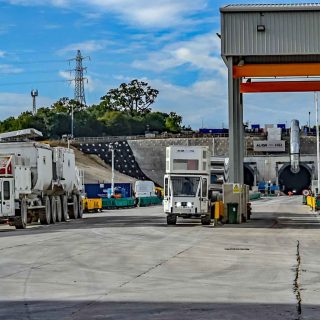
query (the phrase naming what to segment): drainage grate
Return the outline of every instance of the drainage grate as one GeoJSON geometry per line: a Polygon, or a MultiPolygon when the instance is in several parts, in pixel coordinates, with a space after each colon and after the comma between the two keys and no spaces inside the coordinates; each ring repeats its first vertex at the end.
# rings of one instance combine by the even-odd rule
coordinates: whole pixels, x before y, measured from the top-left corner
{"type": "Polygon", "coordinates": [[[248,251],[251,249],[247,248],[225,248],[225,250],[230,251],[248,251]]]}

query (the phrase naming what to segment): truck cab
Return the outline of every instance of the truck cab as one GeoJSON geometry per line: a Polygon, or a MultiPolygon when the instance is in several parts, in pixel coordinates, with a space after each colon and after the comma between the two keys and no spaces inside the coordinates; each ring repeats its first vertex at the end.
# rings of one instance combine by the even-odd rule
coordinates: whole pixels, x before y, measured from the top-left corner
{"type": "Polygon", "coordinates": [[[167,148],[166,171],[164,178],[164,199],[163,201],[164,211],[167,215],[167,224],[176,224],[177,217],[188,218],[201,218],[202,224],[210,224],[211,220],[210,215],[208,193],[209,185],[209,161],[208,157],[209,151],[207,147],[197,147],[173,146],[167,148]]]}
{"type": "Polygon", "coordinates": [[[0,202],[1,200],[0,207],[0,218],[6,218],[11,217],[15,215],[15,211],[14,192],[14,178],[2,177],[0,179],[0,202]]]}

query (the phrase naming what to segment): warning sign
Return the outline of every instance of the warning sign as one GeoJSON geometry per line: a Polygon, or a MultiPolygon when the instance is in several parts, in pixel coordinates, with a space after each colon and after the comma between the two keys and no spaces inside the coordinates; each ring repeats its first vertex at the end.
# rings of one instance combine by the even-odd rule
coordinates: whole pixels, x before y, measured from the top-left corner
{"type": "Polygon", "coordinates": [[[233,193],[240,193],[241,192],[241,188],[240,184],[233,184],[233,193]]]}

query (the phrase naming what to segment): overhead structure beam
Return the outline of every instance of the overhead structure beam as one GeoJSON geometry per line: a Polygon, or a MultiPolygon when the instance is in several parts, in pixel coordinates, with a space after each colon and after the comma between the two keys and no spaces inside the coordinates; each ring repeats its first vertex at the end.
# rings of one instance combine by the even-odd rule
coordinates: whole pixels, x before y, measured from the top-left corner
{"type": "Polygon", "coordinates": [[[285,77],[308,76],[320,76],[320,63],[289,63],[285,64],[246,64],[239,66],[237,65],[233,66],[233,78],[238,78],[247,77],[251,78],[258,77],[285,77]]]}
{"type": "Polygon", "coordinates": [[[267,82],[256,82],[240,83],[240,93],[260,93],[283,92],[316,92],[320,91],[320,81],[271,81],[267,82]]]}

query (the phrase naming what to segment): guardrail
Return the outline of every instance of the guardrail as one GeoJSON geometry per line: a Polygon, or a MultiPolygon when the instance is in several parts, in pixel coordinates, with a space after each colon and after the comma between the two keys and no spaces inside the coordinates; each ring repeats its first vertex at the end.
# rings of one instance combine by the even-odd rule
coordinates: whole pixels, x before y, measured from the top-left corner
{"type": "Polygon", "coordinates": [[[213,134],[203,135],[195,134],[191,135],[183,134],[166,134],[168,135],[163,135],[147,136],[143,135],[129,136],[115,136],[93,137],[77,137],[73,138],[72,143],[78,144],[79,143],[85,143],[106,142],[112,142],[130,140],[134,140],[155,139],[164,139],[177,138],[175,139],[184,138],[202,138],[223,137],[228,137],[228,134],[213,134]]]}

